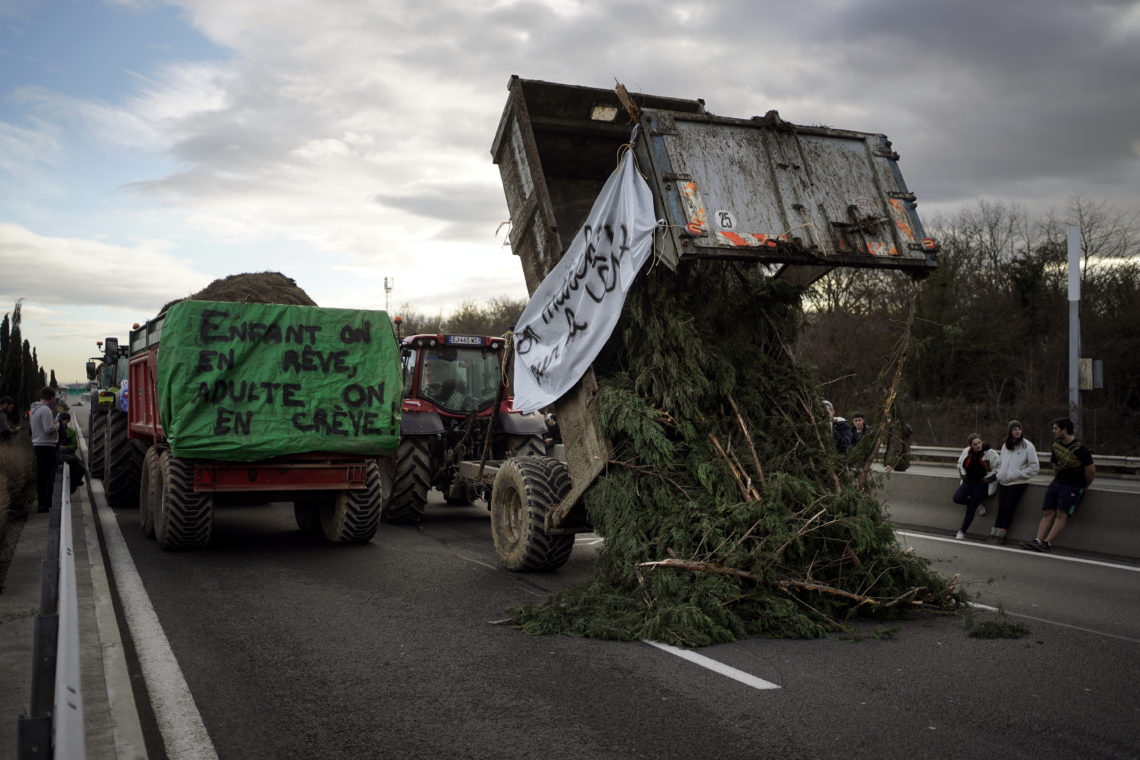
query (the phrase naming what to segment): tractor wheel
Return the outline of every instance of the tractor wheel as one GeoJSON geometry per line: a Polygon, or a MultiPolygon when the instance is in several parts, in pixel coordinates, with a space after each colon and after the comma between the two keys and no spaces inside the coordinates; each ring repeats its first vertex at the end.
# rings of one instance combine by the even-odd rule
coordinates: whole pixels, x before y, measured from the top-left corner
{"type": "Polygon", "coordinates": [[[92,478],[104,479],[107,412],[96,405],[90,411],[88,434],[88,472],[92,478]]]}
{"type": "Polygon", "coordinates": [[[531,456],[546,456],[546,448],[541,436],[535,435],[525,436],[521,435],[508,436],[508,448],[514,452],[512,456],[518,457],[531,456]]]}
{"type": "Polygon", "coordinates": [[[504,462],[495,478],[490,508],[493,539],[497,554],[508,570],[523,572],[553,570],[559,568],[568,560],[574,545],[574,534],[547,534],[545,527],[545,518],[548,511],[557,506],[571,489],[571,482],[566,464],[549,457],[514,457],[504,462]]]}
{"type": "Polygon", "coordinates": [[[202,548],[208,544],[213,526],[213,499],[209,494],[194,492],[194,465],[187,460],[174,456],[168,451],[164,451],[159,457],[160,484],[154,521],[155,538],[162,550],[177,550],[202,548]]]}
{"type": "Polygon", "coordinates": [[[321,523],[320,514],[323,506],[327,505],[327,499],[323,500],[311,497],[306,499],[294,501],[294,515],[298,528],[304,533],[317,533],[321,531],[321,523]]]}
{"type": "Polygon", "coordinates": [[[107,418],[104,460],[103,483],[108,504],[114,508],[137,506],[139,495],[139,483],[145,450],[140,441],[127,439],[128,416],[120,411],[112,410],[107,418]]]}
{"type": "Polygon", "coordinates": [[[421,520],[426,509],[427,498],[430,487],[430,455],[427,438],[410,436],[402,439],[398,447],[395,469],[395,481],[391,499],[384,507],[383,517],[386,521],[396,523],[416,523],[421,520]]]}
{"type": "Polygon", "coordinates": [[[159,469],[159,453],[157,447],[151,446],[146,450],[141,471],[139,491],[139,512],[140,524],[145,536],[152,539],[155,537],[154,518],[156,505],[161,492],[161,473],[159,469]]]}
{"type": "Polygon", "coordinates": [[[319,512],[320,525],[326,537],[331,541],[342,543],[365,543],[371,540],[377,530],[382,504],[382,489],[380,469],[375,461],[371,460],[366,465],[365,489],[359,490],[345,490],[338,493],[333,503],[323,505],[319,512]]]}

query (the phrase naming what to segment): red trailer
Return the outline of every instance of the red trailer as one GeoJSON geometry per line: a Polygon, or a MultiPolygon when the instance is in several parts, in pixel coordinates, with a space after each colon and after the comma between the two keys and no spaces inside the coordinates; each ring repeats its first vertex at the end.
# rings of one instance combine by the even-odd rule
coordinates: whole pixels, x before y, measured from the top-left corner
{"type": "Polygon", "coordinates": [[[146,536],[155,538],[163,549],[191,549],[206,546],[211,536],[215,506],[292,501],[298,528],[307,531],[322,530],[330,541],[362,544],[374,536],[385,497],[391,492],[393,459],[399,436],[400,382],[398,349],[386,313],[301,306],[185,301],[131,333],[127,395],[128,437],[145,450],[139,475],[140,521],[146,536]]]}

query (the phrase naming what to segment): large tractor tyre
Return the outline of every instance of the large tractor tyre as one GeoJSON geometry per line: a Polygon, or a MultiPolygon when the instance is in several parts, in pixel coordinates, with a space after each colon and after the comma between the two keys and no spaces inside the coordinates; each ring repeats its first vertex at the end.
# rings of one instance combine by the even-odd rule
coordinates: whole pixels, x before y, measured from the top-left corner
{"type": "Polygon", "coordinates": [[[104,476],[105,460],[107,412],[96,405],[90,411],[88,434],[88,472],[91,477],[102,480],[104,476]]]}
{"type": "Polygon", "coordinates": [[[106,445],[104,459],[103,486],[108,504],[113,508],[132,507],[137,505],[139,497],[139,483],[146,450],[141,442],[127,439],[127,414],[112,409],[108,417],[106,427],[106,445]]]}
{"type": "Polygon", "coordinates": [[[327,504],[320,509],[320,526],[328,540],[340,543],[366,543],[372,539],[378,527],[382,505],[382,489],[380,469],[375,461],[370,460],[366,467],[365,489],[359,490],[345,490],[338,493],[333,503],[327,504]]]}
{"type": "Polygon", "coordinates": [[[508,437],[508,448],[513,452],[512,456],[518,457],[531,456],[546,456],[546,449],[545,444],[541,436],[535,435],[512,435],[508,437]]]}
{"type": "Polygon", "coordinates": [[[569,473],[565,464],[548,456],[514,457],[504,462],[495,478],[490,506],[493,538],[496,551],[505,568],[518,572],[532,572],[554,570],[566,564],[574,544],[574,534],[547,534],[545,527],[546,513],[557,506],[571,489],[569,473]]]}
{"type": "Polygon", "coordinates": [[[299,530],[304,533],[321,533],[321,523],[320,514],[323,507],[327,507],[328,499],[309,498],[294,501],[294,517],[299,530]]]}
{"type": "Polygon", "coordinates": [[[159,458],[160,485],[154,522],[155,537],[162,550],[184,550],[202,548],[208,544],[212,530],[214,513],[212,495],[194,492],[194,465],[186,460],[172,455],[169,451],[163,451],[159,458]]]}
{"type": "Polygon", "coordinates": [[[395,479],[391,499],[386,502],[383,512],[383,520],[395,523],[418,523],[422,518],[426,509],[428,493],[430,489],[430,455],[427,438],[409,436],[402,439],[398,448],[395,467],[395,479]]]}
{"type": "Polygon", "coordinates": [[[139,512],[140,524],[145,537],[152,539],[155,537],[155,511],[161,492],[161,474],[159,466],[159,453],[157,447],[151,446],[146,450],[142,466],[139,489],[139,512]]]}

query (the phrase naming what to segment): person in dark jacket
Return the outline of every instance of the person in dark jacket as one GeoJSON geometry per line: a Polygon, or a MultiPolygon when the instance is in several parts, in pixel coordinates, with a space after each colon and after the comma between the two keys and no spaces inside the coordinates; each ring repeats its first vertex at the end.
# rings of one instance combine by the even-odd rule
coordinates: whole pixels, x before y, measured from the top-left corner
{"type": "Polygon", "coordinates": [[[8,396],[0,397],[0,443],[8,443],[22,428],[22,426],[12,426],[10,416],[14,408],[14,401],[12,397],[8,396]]]}
{"type": "MultiPolygon", "coordinates": [[[[990,472],[996,472],[999,462],[999,456],[976,432],[968,435],[967,446],[958,459],[958,469],[962,480],[953,497],[953,502],[967,506],[963,522],[956,535],[956,539],[963,539],[982,502],[988,494],[990,472]]],[[[980,514],[984,514],[983,507],[980,514]]]]}
{"type": "Polygon", "coordinates": [[[841,454],[845,454],[852,444],[852,437],[851,428],[849,424],[844,418],[835,416],[834,407],[830,401],[824,400],[823,403],[831,419],[831,427],[837,451],[841,454]]]}

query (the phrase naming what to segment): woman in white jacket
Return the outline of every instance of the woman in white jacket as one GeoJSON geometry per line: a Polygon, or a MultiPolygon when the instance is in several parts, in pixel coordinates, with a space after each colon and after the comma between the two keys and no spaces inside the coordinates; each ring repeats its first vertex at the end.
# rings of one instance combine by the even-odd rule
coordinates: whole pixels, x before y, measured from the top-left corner
{"type": "Polygon", "coordinates": [[[1004,544],[1018,504],[1025,492],[1032,477],[1039,473],[1040,465],[1037,452],[1033,444],[1023,436],[1023,428],[1016,419],[1009,422],[1007,438],[1001,449],[1000,462],[997,472],[998,494],[998,513],[988,542],[998,544],[1004,544]]]}
{"type": "Polygon", "coordinates": [[[967,506],[963,521],[956,535],[956,539],[964,539],[975,515],[979,510],[979,506],[988,493],[987,479],[999,467],[999,454],[984,442],[976,432],[967,437],[967,446],[958,458],[958,469],[962,480],[953,497],[953,502],[967,506]]]}

